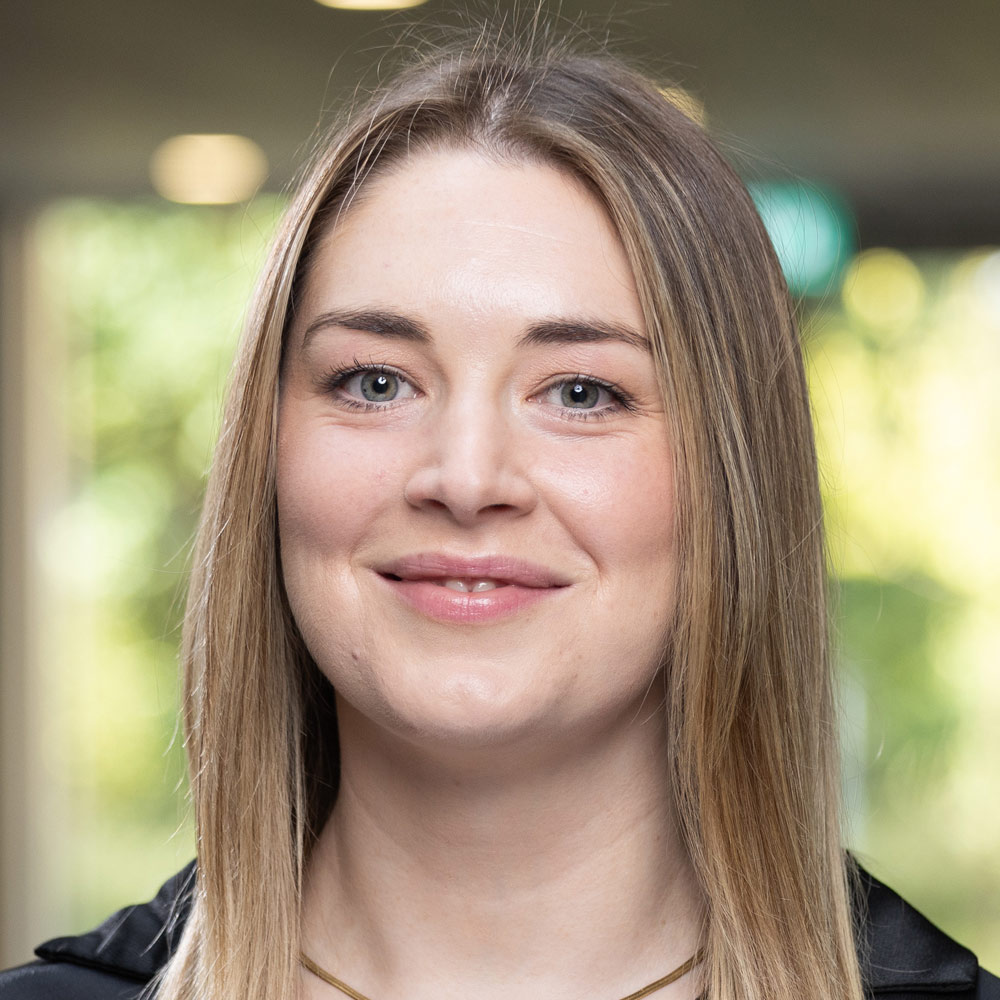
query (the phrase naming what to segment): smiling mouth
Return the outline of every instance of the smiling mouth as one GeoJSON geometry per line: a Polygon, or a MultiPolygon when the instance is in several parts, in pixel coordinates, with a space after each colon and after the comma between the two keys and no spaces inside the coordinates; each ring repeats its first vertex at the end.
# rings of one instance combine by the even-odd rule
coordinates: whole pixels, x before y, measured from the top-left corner
{"type": "Polygon", "coordinates": [[[497,590],[546,590],[564,588],[574,582],[571,578],[544,565],[515,557],[499,554],[466,557],[437,552],[418,552],[387,561],[372,567],[386,581],[396,584],[423,584],[463,594],[481,594],[497,590]]]}
{"type": "MultiPolygon", "coordinates": [[[[467,579],[457,578],[428,578],[421,581],[461,593],[481,593],[509,586],[507,582],[500,580],[481,578],[471,578],[467,579]]],[[[387,579],[402,582],[404,578],[391,574],[384,574],[387,579]]]]}
{"type": "Polygon", "coordinates": [[[402,601],[426,617],[446,624],[477,626],[512,618],[572,585],[572,580],[543,565],[526,560],[497,554],[474,557],[460,557],[444,553],[426,552],[408,555],[373,567],[378,575],[402,601]]]}

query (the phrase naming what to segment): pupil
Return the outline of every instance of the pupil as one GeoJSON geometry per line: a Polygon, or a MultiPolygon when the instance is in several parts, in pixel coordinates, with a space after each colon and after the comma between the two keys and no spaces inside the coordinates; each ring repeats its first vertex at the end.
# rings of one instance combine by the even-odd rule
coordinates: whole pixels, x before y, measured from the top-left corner
{"type": "Polygon", "coordinates": [[[565,405],[576,408],[591,408],[595,406],[598,400],[599,390],[597,386],[587,383],[577,382],[564,384],[562,391],[562,397],[565,405]]]}
{"type": "Polygon", "coordinates": [[[398,394],[398,380],[394,375],[384,372],[369,372],[362,376],[361,387],[362,394],[368,401],[385,401],[393,399],[398,394]]]}

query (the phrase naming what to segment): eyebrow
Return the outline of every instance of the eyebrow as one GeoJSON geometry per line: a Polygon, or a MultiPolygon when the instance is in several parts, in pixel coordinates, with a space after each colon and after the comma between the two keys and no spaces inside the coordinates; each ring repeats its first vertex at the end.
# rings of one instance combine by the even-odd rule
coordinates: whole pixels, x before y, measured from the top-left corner
{"type": "Polygon", "coordinates": [[[428,344],[432,340],[429,331],[420,323],[398,314],[379,310],[332,310],[321,314],[308,325],[303,336],[303,350],[307,346],[315,334],[327,328],[341,328],[370,333],[389,338],[428,344]]]}
{"type": "Polygon", "coordinates": [[[532,325],[521,339],[520,344],[526,346],[557,344],[597,343],[612,341],[622,342],[645,352],[651,352],[650,343],[646,337],[631,328],[624,325],[597,321],[554,320],[540,322],[532,325]]]}
{"type": "MultiPolygon", "coordinates": [[[[566,319],[541,321],[531,325],[519,341],[518,346],[539,346],[561,344],[597,343],[616,341],[648,353],[651,349],[648,339],[634,329],[621,324],[566,319]]],[[[303,345],[304,350],[315,334],[325,329],[337,327],[374,334],[388,338],[426,344],[432,341],[431,333],[423,324],[402,315],[382,310],[331,310],[321,314],[311,322],[304,332],[303,345]]]]}

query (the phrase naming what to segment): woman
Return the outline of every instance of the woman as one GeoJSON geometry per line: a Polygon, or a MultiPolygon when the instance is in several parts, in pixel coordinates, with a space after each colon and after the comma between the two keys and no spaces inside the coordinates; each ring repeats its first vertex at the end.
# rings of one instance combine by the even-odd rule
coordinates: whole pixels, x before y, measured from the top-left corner
{"type": "Polygon", "coordinates": [[[414,64],[349,116],[317,156],[272,251],[240,349],[204,512],[189,601],[185,642],[187,736],[199,838],[197,870],[168,885],[155,905],[123,914],[89,937],[50,941],[40,962],[0,979],[0,996],[117,996],[123,982],[150,983],[164,1000],[260,998],[623,997],[856,1000],[869,992],[997,997],[997,981],[883,887],[855,871],[841,849],[834,709],[828,652],[823,537],[809,410],[791,306],[769,241],[744,187],[705,136],[650,83],[608,58],[478,44],[414,64]]]}

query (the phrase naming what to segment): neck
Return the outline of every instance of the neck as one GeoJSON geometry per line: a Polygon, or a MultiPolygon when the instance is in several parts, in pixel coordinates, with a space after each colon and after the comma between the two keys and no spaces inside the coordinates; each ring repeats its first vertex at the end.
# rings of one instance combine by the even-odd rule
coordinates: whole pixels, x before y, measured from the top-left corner
{"type": "MultiPolygon", "coordinates": [[[[341,705],[342,780],[337,805],[313,851],[308,872],[303,912],[305,949],[321,965],[376,1000],[467,997],[472,986],[478,999],[560,996],[614,1000],[665,974],[690,956],[699,945],[700,899],[678,832],[667,775],[664,721],[660,710],[635,713],[599,734],[587,732],[577,746],[513,751],[495,747],[454,755],[426,752],[385,736],[341,705]]],[[[664,990],[664,998],[695,996],[693,975],[664,990]]]]}

